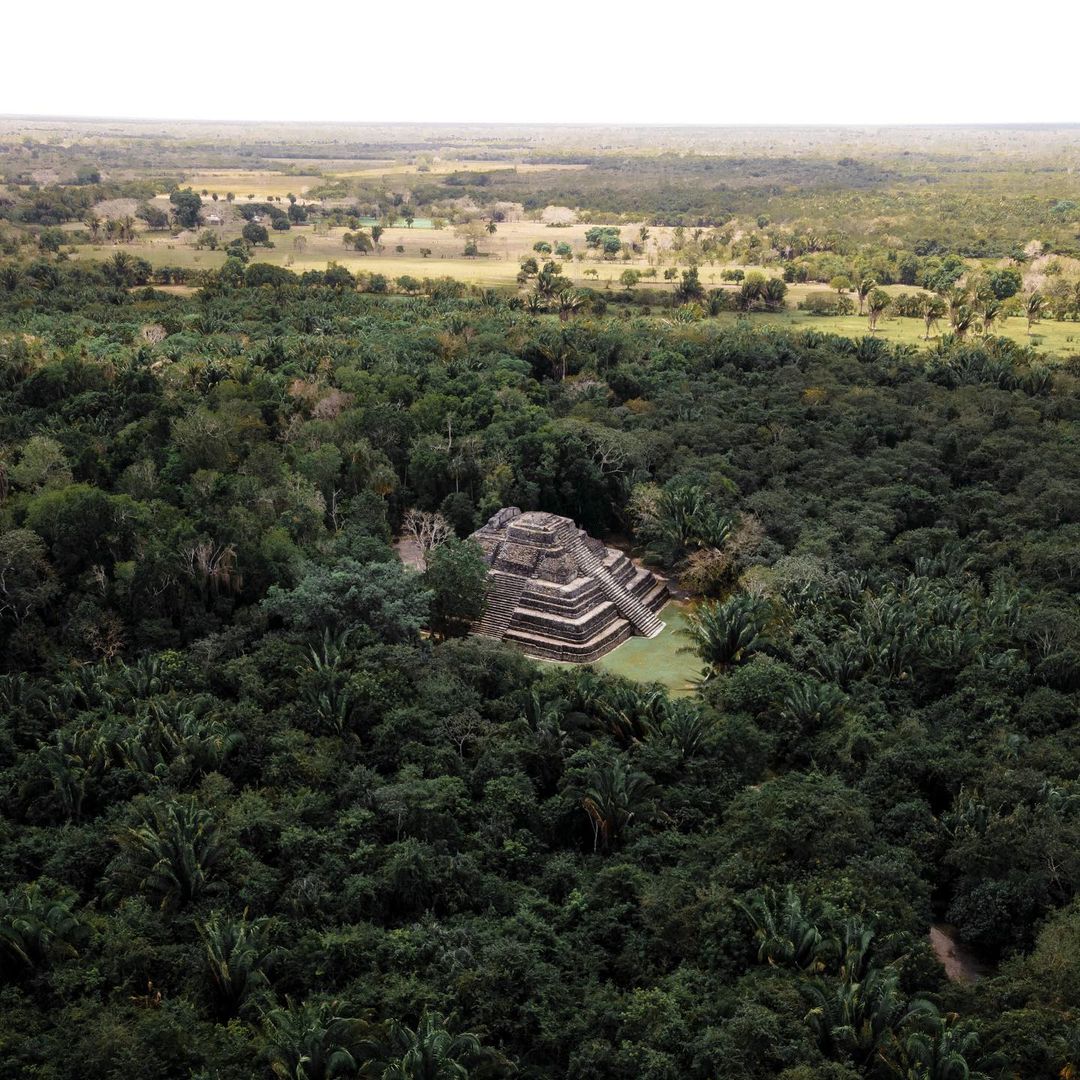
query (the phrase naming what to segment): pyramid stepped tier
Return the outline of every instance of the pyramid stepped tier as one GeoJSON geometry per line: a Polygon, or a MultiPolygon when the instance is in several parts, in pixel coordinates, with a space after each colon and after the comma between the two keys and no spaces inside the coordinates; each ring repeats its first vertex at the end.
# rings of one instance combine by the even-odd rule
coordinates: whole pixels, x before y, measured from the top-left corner
{"type": "Polygon", "coordinates": [[[485,611],[475,628],[476,633],[502,640],[509,625],[527,580],[523,577],[495,572],[490,575],[489,588],[485,604],[485,611]]]}
{"type": "Polygon", "coordinates": [[[489,568],[489,587],[484,614],[474,627],[475,633],[513,643],[529,654],[540,658],[570,662],[588,662],[596,659],[634,635],[654,636],[664,627],[657,614],[668,600],[666,585],[647,570],[638,568],[623,554],[589,537],[568,518],[542,512],[524,512],[512,507],[500,511],[472,536],[482,549],[489,568]]]}

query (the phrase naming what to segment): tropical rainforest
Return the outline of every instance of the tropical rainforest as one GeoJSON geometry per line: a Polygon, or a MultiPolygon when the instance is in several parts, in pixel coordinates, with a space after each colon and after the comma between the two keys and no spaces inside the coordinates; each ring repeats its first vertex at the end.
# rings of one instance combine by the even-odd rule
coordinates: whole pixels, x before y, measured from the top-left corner
{"type": "Polygon", "coordinates": [[[1068,1079],[1080,1070],[1080,357],[1047,359],[1007,338],[946,336],[928,348],[758,325],[589,308],[547,315],[506,294],[444,281],[415,296],[363,293],[343,267],[300,274],[252,261],[206,274],[198,291],[135,286],[116,267],[44,255],[9,264],[0,277],[0,1078],[196,1080],[501,1077],[636,1080],[1068,1079]],[[466,632],[484,604],[485,568],[468,534],[506,505],[566,514],[596,536],[615,538],[677,582],[692,602],[686,643],[701,667],[691,694],[585,667],[546,665],[466,632]],[[419,569],[404,565],[394,545],[409,514],[440,515],[450,532],[419,569]],[[945,924],[975,971],[946,972],[929,938],[945,924]]]}

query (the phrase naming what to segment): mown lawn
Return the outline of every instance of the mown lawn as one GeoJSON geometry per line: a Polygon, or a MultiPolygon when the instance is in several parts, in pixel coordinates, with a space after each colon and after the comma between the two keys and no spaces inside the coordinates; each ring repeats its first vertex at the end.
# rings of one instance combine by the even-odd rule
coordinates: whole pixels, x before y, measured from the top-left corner
{"type": "Polygon", "coordinates": [[[692,691],[692,680],[698,676],[703,665],[695,654],[680,651],[689,644],[689,639],[681,632],[686,624],[684,603],[672,600],[660,613],[666,625],[662,633],[653,638],[634,637],[595,663],[598,668],[644,682],[659,682],[674,694],[686,694],[692,691]]]}

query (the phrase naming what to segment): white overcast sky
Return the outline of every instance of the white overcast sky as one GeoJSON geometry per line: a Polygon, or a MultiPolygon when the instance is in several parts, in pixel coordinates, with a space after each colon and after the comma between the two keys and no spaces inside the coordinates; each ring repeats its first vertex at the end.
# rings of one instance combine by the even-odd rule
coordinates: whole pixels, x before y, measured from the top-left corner
{"type": "Polygon", "coordinates": [[[262,120],[670,123],[979,123],[1080,121],[1080,87],[1076,75],[1080,3],[1040,0],[1021,5],[956,0],[833,5],[807,0],[640,2],[472,0],[282,4],[272,0],[202,2],[23,0],[5,5],[0,83],[0,114],[262,120]]]}

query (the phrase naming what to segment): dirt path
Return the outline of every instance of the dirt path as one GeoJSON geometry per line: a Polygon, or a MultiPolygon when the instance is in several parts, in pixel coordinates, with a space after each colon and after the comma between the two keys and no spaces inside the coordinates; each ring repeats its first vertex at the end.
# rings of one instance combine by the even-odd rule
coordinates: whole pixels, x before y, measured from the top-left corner
{"type": "Polygon", "coordinates": [[[987,973],[987,967],[977,959],[971,951],[957,941],[953,929],[945,924],[933,924],[930,929],[929,936],[931,947],[944,968],[948,979],[954,982],[976,982],[987,973]]]}
{"type": "Polygon", "coordinates": [[[405,566],[418,571],[423,572],[425,568],[425,563],[420,546],[411,538],[402,537],[394,541],[393,547],[399,559],[405,566]]]}

